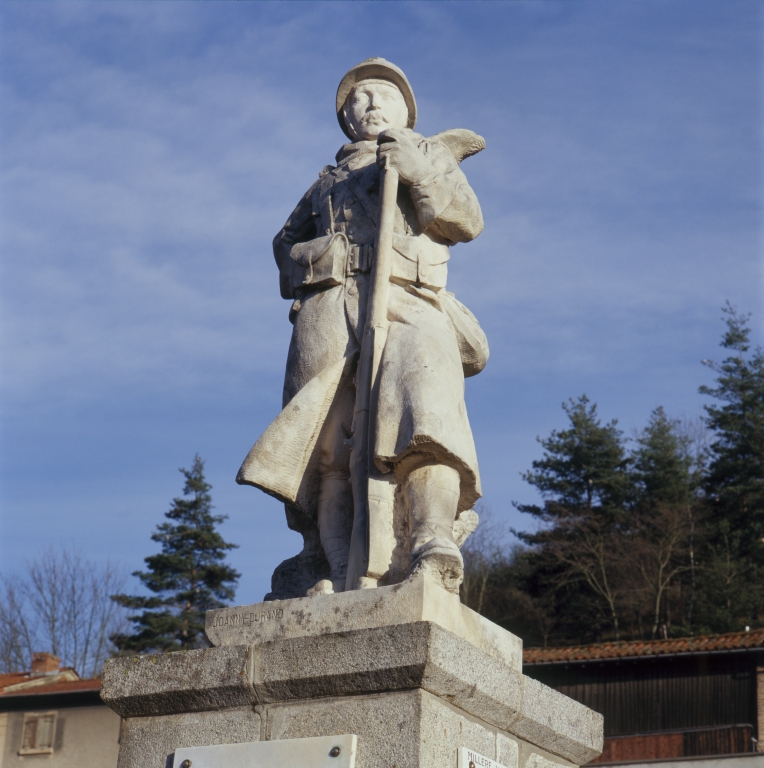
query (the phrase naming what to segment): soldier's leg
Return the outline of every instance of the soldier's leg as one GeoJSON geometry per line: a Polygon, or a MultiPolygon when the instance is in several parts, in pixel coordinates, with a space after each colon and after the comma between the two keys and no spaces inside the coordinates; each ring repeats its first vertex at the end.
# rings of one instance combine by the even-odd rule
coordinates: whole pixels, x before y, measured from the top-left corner
{"type": "Polygon", "coordinates": [[[463,561],[458,547],[453,538],[453,528],[456,517],[460,491],[460,477],[456,470],[446,465],[428,461],[422,465],[409,469],[402,485],[409,514],[411,557],[410,573],[425,571],[440,581],[447,590],[457,593],[463,577],[463,561]]]}
{"type": "Polygon", "coordinates": [[[330,584],[322,584],[321,593],[339,592],[344,590],[347,571],[353,515],[353,500],[349,475],[341,472],[333,472],[322,475],[318,503],[318,525],[321,543],[330,567],[330,584]]]}
{"type": "Polygon", "coordinates": [[[349,469],[350,448],[346,441],[350,434],[355,394],[351,380],[341,383],[326,420],[318,443],[320,484],[317,507],[317,521],[321,543],[330,567],[330,578],[320,581],[309,594],[328,594],[344,590],[346,577],[353,517],[353,501],[349,469]]]}

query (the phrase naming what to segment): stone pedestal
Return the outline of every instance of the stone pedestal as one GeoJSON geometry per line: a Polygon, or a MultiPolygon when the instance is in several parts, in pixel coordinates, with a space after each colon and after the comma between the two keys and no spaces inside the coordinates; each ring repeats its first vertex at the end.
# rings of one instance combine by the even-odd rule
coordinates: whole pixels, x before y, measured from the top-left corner
{"type": "Polygon", "coordinates": [[[346,734],[358,735],[356,768],[457,768],[457,750],[463,746],[510,768],[549,768],[584,764],[601,753],[603,717],[521,673],[521,641],[463,606],[456,597],[420,578],[396,586],[318,597],[273,602],[209,612],[206,629],[214,648],[167,654],[113,659],[105,664],[102,699],[124,718],[118,768],[166,768],[172,765],[174,750],[185,747],[346,734]]]}

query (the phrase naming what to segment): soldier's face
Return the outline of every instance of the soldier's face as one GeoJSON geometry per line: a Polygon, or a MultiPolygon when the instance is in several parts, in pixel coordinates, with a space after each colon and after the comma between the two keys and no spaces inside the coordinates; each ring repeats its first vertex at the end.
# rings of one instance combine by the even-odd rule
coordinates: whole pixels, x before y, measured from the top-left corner
{"type": "Polygon", "coordinates": [[[344,118],[349,131],[355,140],[375,140],[381,131],[391,128],[406,128],[408,121],[408,111],[404,98],[396,86],[382,82],[360,83],[348,97],[344,107],[344,118]]]}

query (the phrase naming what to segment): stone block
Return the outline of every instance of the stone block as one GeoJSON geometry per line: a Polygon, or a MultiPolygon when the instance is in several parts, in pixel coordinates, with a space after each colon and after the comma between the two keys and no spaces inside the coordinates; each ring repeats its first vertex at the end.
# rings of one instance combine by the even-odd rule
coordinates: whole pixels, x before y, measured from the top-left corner
{"type": "Polygon", "coordinates": [[[523,765],[534,755],[551,763],[553,768],[570,767],[571,763],[528,744],[524,743],[468,714],[438,697],[420,689],[375,695],[319,699],[267,705],[263,710],[265,720],[264,737],[270,739],[302,738],[332,732],[354,733],[358,735],[357,768],[456,768],[458,747],[466,747],[500,762],[508,768],[518,768],[518,755],[522,753],[523,765]]]}
{"type": "Polygon", "coordinates": [[[475,716],[501,727],[509,727],[521,714],[523,683],[521,675],[431,622],[417,622],[413,624],[264,643],[252,649],[252,681],[256,699],[261,704],[300,699],[367,694],[421,688],[441,697],[475,716]]]}
{"type": "MultiPolygon", "coordinates": [[[[307,701],[311,709],[318,700],[338,702],[342,697],[360,697],[421,690],[458,709],[466,717],[516,737],[578,766],[596,757],[602,749],[602,716],[531,679],[434,622],[421,621],[367,629],[275,639],[249,647],[227,646],[183,653],[115,659],[105,664],[102,698],[124,717],[159,715],[253,705],[261,707],[307,701]]],[[[322,735],[355,731],[323,731],[322,735]]]]}
{"type": "Polygon", "coordinates": [[[258,741],[261,736],[261,717],[250,707],[160,716],[131,717],[124,720],[120,741],[120,750],[117,768],[171,768],[175,750],[184,747],[201,746],[258,741]]]}
{"type": "Polygon", "coordinates": [[[320,636],[330,633],[409,624],[421,621],[432,622],[467,641],[485,653],[499,660],[519,672],[522,665],[522,640],[463,605],[457,596],[448,592],[422,574],[393,586],[328,595],[266,602],[240,607],[233,607],[207,612],[206,634],[214,646],[251,645],[275,640],[320,636]]]}
{"type": "Polygon", "coordinates": [[[541,745],[551,753],[562,756],[580,766],[592,760],[602,752],[604,719],[602,715],[531,678],[524,676],[523,706],[521,715],[511,727],[512,733],[534,744],[541,745]]]}
{"type": "Polygon", "coordinates": [[[297,738],[322,733],[332,729],[358,734],[357,767],[367,768],[456,768],[457,747],[465,745],[483,753],[495,754],[496,731],[443,702],[425,691],[415,690],[369,696],[336,698],[267,706],[267,731],[269,738],[297,738]]]}
{"type": "Polygon", "coordinates": [[[398,693],[364,696],[336,697],[265,706],[263,715],[266,719],[265,732],[268,739],[302,738],[330,733],[352,733],[358,736],[357,768],[414,768],[418,765],[419,722],[420,718],[419,691],[403,691],[398,693]]]}
{"type": "Polygon", "coordinates": [[[536,752],[531,752],[523,763],[523,768],[560,768],[561,763],[558,761],[552,760],[536,752]]]}
{"type": "Polygon", "coordinates": [[[256,704],[248,667],[249,657],[248,648],[228,647],[195,650],[165,654],[124,657],[107,660],[104,665],[101,694],[102,700],[123,717],[212,710],[256,704]]]}
{"type": "Polygon", "coordinates": [[[258,701],[263,703],[330,696],[340,696],[415,688],[421,684],[427,664],[432,625],[423,622],[413,624],[394,626],[264,642],[252,647],[252,681],[258,701]]]}
{"type": "Polygon", "coordinates": [[[464,746],[487,756],[495,757],[497,729],[485,723],[426,691],[420,693],[420,724],[419,765],[434,768],[444,766],[456,768],[458,748],[464,746]]]}
{"type": "Polygon", "coordinates": [[[517,739],[509,737],[502,733],[498,733],[496,743],[496,761],[507,768],[518,768],[519,764],[519,744],[517,739]]]}
{"type": "Polygon", "coordinates": [[[602,750],[602,716],[532,679],[525,677],[453,634],[430,622],[417,623],[269,642],[253,647],[252,680],[256,698],[262,704],[299,699],[365,694],[420,688],[445,700],[469,714],[579,765],[596,757],[602,750]]]}
{"type": "Polygon", "coordinates": [[[469,643],[436,625],[430,625],[427,666],[421,684],[422,688],[492,725],[508,730],[520,715],[523,701],[523,677],[519,672],[484,653],[469,643]]]}
{"type": "Polygon", "coordinates": [[[521,716],[523,678],[520,674],[451,633],[430,622],[418,622],[411,624],[268,642],[252,648],[252,681],[257,701],[262,704],[299,699],[365,694],[421,688],[441,697],[471,714],[499,727],[508,728],[521,716]]]}

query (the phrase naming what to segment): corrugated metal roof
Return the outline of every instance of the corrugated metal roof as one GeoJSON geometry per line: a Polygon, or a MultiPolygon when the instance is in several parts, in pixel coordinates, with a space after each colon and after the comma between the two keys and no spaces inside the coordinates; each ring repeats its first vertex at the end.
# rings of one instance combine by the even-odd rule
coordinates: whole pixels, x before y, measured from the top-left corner
{"type": "Polygon", "coordinates": [[[611,642],[581,646],[550,648],[524,648],[523,657],[524,664],[540,664],[590,661],[694,653],[707,653],[764,648],[764,628],[745,632],[678,638],[664,640],[611,642]]]}

